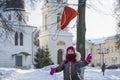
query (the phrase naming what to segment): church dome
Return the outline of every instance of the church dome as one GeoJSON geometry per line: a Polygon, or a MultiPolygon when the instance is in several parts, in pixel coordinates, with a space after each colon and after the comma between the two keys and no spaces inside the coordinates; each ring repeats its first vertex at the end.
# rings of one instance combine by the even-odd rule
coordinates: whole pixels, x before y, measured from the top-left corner
{"type": "Polygon", "coordinates": [[[24,0],[6,0],[5,10],[12,10],[10,9],[15,10],[24,10],[25,9],[25,5],[24,0]]]}

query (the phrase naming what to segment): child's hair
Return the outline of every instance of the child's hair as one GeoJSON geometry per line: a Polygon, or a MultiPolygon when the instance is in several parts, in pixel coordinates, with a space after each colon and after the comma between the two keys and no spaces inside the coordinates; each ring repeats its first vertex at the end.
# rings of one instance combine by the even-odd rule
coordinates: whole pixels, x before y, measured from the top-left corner
{"type": "Polygon", "coordinates": [[[81,53],[76,51],[76,61],[80,61],[81,59],[81,53]]]}

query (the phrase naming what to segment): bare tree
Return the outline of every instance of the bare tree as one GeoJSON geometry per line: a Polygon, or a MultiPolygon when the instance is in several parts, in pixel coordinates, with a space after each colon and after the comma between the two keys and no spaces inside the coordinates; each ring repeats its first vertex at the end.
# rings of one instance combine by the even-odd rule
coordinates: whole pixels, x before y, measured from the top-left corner
{"type": "MultiPolygon", "coordinates": [[[[9,20],[7,19],[9,18],[4,17],[7,15],[4,15],[5,10],[7,13],[8,8],[12,8],[12,10],[16,11],[14,12],[17,16],[15,17],[17,17],[21,16],[22,17],[18,19],[21,19],[25,24],[26,26],[26,20],[23,19],[25,19],[24,16],[21,11],[24,11],[20,9],[17,8],[19,7],[20,8],[24,8],[26,4],[28,8],[29,7],[33,8],[35,4],[36,6],[37,2],[40,2],[42,0],[24,0],[26,1],[22,0],[0,0],[0,11],[1,9],[0,16],[0,25],[1,23],[0,30],[0,38],[2,38],[3,33],[5,37],[6,35],[6,39],[8,39],[8,37],[10,37],[12,32],[14,32],[14,26],[17,26],[14,24],[13,23],[13,22],[9,20]]],[[[18,25],[22,25],[20,23],[18,25]]]]}
{"type": "Polygon", "coordinates": [[[35,33],[34,37],[33,41],[34,39],[34,43],[38,48],[39,46],[39,41],[38,37],[39,37],[40,30],[37,30],[35,33]]]}
{"type": "Polygon", "coordinates": [[[117,36],[116,34],[118,48],[120,48],[120,0],[116,0],[115,6],[115,10],[114,8],[115,12],[114,10],[116,16],[117,22],[118,20],[117,27],[117,36]]]}

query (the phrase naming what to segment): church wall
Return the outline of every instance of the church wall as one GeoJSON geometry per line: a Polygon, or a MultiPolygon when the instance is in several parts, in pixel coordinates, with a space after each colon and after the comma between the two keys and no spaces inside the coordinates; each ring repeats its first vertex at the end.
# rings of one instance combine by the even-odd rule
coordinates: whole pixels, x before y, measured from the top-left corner
{"type": "MultiPolygon", "coordinates": [[[[60,30],[60,25],[58,25],[58,22],[60,22],[59,20],[63,11],[65,4],[60,4],[55,0],[48,0],[48,2],[44,2],[46,3],[42,6],[42,9],[43,23],[39,38],[40,42],[40,47],[44,46],[45,48],[47,45],[50,52],[50,56],[54,64],[57,64],[58,61],[56,60],[58,60],[57,57],[58,59],[57,54],[59,49],[63,50],[63,60],[66,52],[66,48],[71,45],[72,45],[72,40],[73,36],[72,33],[70,33],[67,29],[63,30],[60,30]],[[61,44],[59,45],[57,44],[58,40],[59,42],[60,40],[64,42],[66,44],[62,45],[61,44]]],[[[64,1],[66,0],[62,1],[60,2],[66,2],[64,1]]]]}
{"type": "Polygon", "coordinates": [[[24,27],[23,30],[23,40],[24,38],[23,42],[23,46],[17,45],[19,46],[15,46],[14,43],[14,33],[15,35],[14,31],[13,34],[9,36],[9,39],[5,39],[7,40],[1,42],[0,47],[1,47],[0,50],[0,67],[15,67],[15,56],[13,56],[11,55],[18,54],[21,52],[26,52],[30,54],[29,56],[25,57],[25,55],[20,55],[23,56],[23,66],[28,66],[32,65],[32,57],[31,59],[32,51],[32,43],[31,45],[32,41],[32,34],[33,28],[31,27],[24,27]]]}
{"type": "Polygon", "coordinates": [[[48,42],[49,45],[50,53],[52,60],[56,65],[57,63],[57,54],[59,49],[62,49],[64,53],[63,54],[63,60],[66,53],[66,49],[67,47],[72,45],[72,39],[73,35],[71,34],[72,35],[68,34],[70,35],[63,34],[62,36],[60,33],[56,40],[51,39],[56,37],[52,35],[49,36],[49,44],[48,42]],[[65,45],[57,45],[57,43],[60,39],[61,40],[65,42],[65,45]]]}

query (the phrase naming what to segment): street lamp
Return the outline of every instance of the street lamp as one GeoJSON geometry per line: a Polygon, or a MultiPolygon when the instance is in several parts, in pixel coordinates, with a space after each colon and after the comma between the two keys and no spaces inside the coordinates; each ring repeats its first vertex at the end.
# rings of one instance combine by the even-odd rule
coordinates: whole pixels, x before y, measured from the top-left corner
{"type": "Polygon", "coordinates": [[[97,53],[100,54],[100,64],[103,64],[104,62],[104,54],[105,54],[109,53],[109,49],[105,49],[101,51],[101,49],[97,49],[97,53]],[[101,60],[101,54],[102,56],[102,63],[101,60]]]}
{"type": "MultiPolygon", "coordinates": [[[[100,61],[99,59],[100,63],[99,61],[100,67],[102,63],[101,60],[101,49],[97,49],[97,53],[100,54],[100,61]]],[[[103,55],[103,57],[104,57],[104,56],[103,55]]]]}
{"type": "MultiPolygon", "coordinates": [[[[102,51],[101,53],[101,49],[97,49],[98,54],[102,54],[102,66],[101,67],[103,74],[104,77],[105,68],[104,55],[104,54],[109,53],[109,49],[106,49],[102,50],[102,51]]],[[[101,64],[101,59],[100,62],[101,64]]]]}

